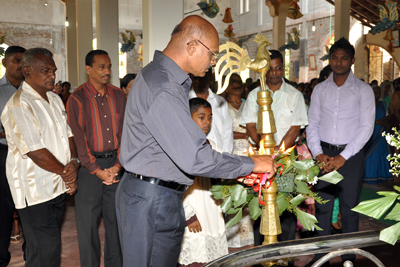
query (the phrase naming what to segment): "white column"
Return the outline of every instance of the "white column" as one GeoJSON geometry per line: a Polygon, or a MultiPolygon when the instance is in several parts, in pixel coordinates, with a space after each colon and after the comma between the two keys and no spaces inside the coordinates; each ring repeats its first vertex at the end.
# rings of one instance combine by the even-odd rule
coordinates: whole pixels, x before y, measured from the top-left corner
{"type": "Polygon", "coordinates": [[[146,0],[142,2],[142,14],[143,36],[143,66],[147,65],[151,60],[152,62],[155,50],[159,50],[162,51],[167,45],[170,39],[173,28],[183,20],[183,0],[146,0]]]}
{"type": "Polygon", "coordinates": [[[350,21],[350,12],[351,0],[335,0],[335,41],[339,40],[340,38],[344,37],[348,40],[349,39],[350,21]]]}
{"type": "Polygon", "coordinates": [[[77,49],[77,40],[76,17],[76,7],[75,0],[64,0],[65,8],[65,17],[68,18],[69,26],[65,27],[66,45],[65,43],[66,57],[66,80],[71,83],[71,87],[76,87],[79,85],[78,80],[78,72],[77,49]]]}
{"type": "Polygon", "coordinates": [[[111,80],[110,83],[118,87],[120,86],[119,77],[119,23],[118,4],[118,0],[96,0],[96,26],[97,48],[105,51],[108,53],[111,60],[112,66],[111,80]]]}
{"type": "Polygon", "coordinates": [[[92,50],[93,31],[92,12],[92,0],[76,0],[76,36],[77,58],[77,63],[78,83],[79,85],[87,82],[88,77],[85,70],[85,58],[88,52],[92,50]]]}

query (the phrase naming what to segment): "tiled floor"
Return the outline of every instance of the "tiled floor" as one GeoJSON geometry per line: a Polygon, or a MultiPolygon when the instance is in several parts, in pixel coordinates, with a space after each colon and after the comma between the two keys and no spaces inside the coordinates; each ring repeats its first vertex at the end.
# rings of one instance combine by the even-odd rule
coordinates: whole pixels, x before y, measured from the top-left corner
{"type": "MultiPolygon", "coordinates": [[[[80,266],[79,259],[79,254],[75,211],[73,198],[68,196],[64,218],[61,229],[62,239],[61,267],[75,267],[80,266]]],[[[365,250],[370,252],[380,259],[386,267],[396,267],[400,266],[399,261],[397,257],[400,252],[400,241],[395,246],[387,245],[366,248],[365,250]]],[[[18,244],[11,244],[10,247],[12,258],[9,266],[14,267],[20,267],[24,266],[21,247],[22,242],[18,244]]],[[[384,228],[386,224],[364,216],[360,216],[360,231],[374,230],[384,228]]],[[[393,182],[380,185],[364,185],[367,187],[377,190],[393,190],[394,183],[393,182]]],[[[371,267],[376,265],[362,257],[357,257],[356,267],[371,267]]],[[[313,256],[304,256],[299,258],[299,261],[296,262],[295,266],[300,267],[305,265],[313,256]]],[[[342,266],[340,257],[331,261],[331,267],[337,267],[342,266]]],[[[102,244],[104,241],[104,226],[101,222],[99,228],[102,244]]],[[[238,249],[232,249],[230,252],[236,251],[238,249]]]]}

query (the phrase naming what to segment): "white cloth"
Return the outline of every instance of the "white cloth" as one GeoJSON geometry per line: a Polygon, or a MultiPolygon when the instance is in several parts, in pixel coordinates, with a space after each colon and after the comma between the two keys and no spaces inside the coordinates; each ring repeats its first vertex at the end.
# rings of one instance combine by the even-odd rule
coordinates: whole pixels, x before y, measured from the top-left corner
{"type": "Polygon", "coordinates": [[[73,136],[70,128],[67,122],[67,115],[61,98],[51,92],[47,92],[48,102],[41,97],[32,87],[25,82],[23,82],[22,88],[10,98],[5,107],[1,116],[2,123],[4,127],[9,148],[6,164],[6,174],[14,202],[17,209],[21,209],[30,206],[48,201],[58,196],[67,191],[65,184],[60,175],[45,170],[36,165],[26,154],[29,152],[47,148],[61,164],[67,164],[71,158],[68,138],[73,136]]]}
{"type": "MultiPolygon", "coordinates": [[[[215,94],[211,89],[207,89],[209,94],[207,100],[212,106],[212,111],[213,117],[211,130],[207,136],[207,139],[211,140],[216,143],[217,146],[222,149],[222,152],[226,152],[231,154],[233,149],[233,141],[232,120],[229,112],[228,107],[226,100],[222,97],[215,94]]],[[[189,95],[189,99],[197,97],[196,93],[192,90],[190,90],[189,95]]]]}
{"type": "MultiPolygon", "coordinates": [[[[202,231],[198,233],[192,233],[186,226],[182,242],[181,251],[178,262],[184,265],[188,265],[194,262],[202,263],[206,263],[228,254],[228,249],[225,231],[225,225],[222,212],[220,208],[221,201],[213,199],[211,192],[210,193],[211,185],[210,178],[200,177],[196,177],[194,183],[188,188],[183,196],[183,204],[186,220],[190,219],[192,216],[196,215],[202,228],[202,231]]],[[[213,149],[221,153],[221,150],[210,140],[213,149]]]]}
{"type": "MultiPolygon", "coordinates": [[[[277,132],[274,135],[275,142],[278,145],[291,127],[300,125],[302,129],[308,124],[308,120],[306,108],[304,104],[304,98],[300,91],[288,84],[284,80],[279,90],[274,93],[270,90],[266,83],[266,89],[271,92],[271,96],[273,100],[271,107],[274,115],[277,132]]],[[[247,123],[257,123],[259,107],[257,103],[257,94],[261,89],[259,86],[250,92],[244,106],[243,112],[239,124],[245,127],[247,123]]]]}
{"type": "MultiPolygon", "coordinates": [[[[251,220],[251,216],[249,212],[248,207],[243,209],[242,218],[238,223],[233,226],[226,229],[226,234],[228,245],[228,247],[234,247],[236,248],[254,244],[253,225],[253,221],[251,220]]],[[[236,109],[229,103],[228,104],[229,111],[231,115],[233,124],[233,131],[235,132],[246,133],[246,128],[238,124],[243,110],[244,102],[243,102],[238,110],[236,109]]],[[[242,156],[245,155],[245,150],[247,150],[249,146],[248,140],[244,139],[234,139],[233,154],[242,156]]],[[[235,215],[225,214],[225,221],[227,222],[232,219],[235,215]]]]}
{"type": "MultiPolygon", "coordinates": [[[[243,126],[239,125],[240,118],[242,114],[244,106],[244,102],[243,102],[238,110],[235,108],[229,103],[228,102],[228,107],[232,120],[232,124],[233,132],[246,133],[246,128],[243,126]]],[[[249,144],[248,140],[244,139],[234,139],[233,142],[233,150],[232,154],[239,155],[239,156],[243,156],[247,155],[245,153],[248,149],[249,148],[249,144]]]]}

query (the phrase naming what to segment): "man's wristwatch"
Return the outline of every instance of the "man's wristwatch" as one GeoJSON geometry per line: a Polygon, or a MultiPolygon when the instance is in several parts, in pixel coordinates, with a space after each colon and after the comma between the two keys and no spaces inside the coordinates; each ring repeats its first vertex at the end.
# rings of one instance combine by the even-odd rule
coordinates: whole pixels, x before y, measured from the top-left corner
{"type": "Polygon", "coordinates": [[[71,158],[69,162],[70,164],[70,162],[75,160],[75,162],[76,160],[79,166],[81,162],[79,159],[80,158],[71,158]]]}

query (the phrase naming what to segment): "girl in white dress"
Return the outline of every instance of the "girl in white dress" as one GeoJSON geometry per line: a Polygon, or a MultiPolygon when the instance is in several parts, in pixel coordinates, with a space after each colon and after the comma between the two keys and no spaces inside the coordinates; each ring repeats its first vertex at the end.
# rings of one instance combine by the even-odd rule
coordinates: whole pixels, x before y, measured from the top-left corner
{"type": "MultiPolygon", "coordinates": [[[[194,182],[186,191],[183,197],[183,206],[185,211],[186,223],[186,227],[182,243],[181,252],[178,262],[180,266],[201,266],[224,255],[228,254],[228,249],[225,231],[225,225],[222,212],[219,205],[222,203],[214,199],[210,191],[211,186],[210,178],[200,177],[196,177],[194,182]]],[[[211,128],[212,115],[211,106],[206,100],[199,98],[194,98],[189,101],[192,118],[205,134],[208,134],[211,128]]],[[[210,141],[212,148],[220,153],[221,151],[214,143],[210,141]]]]}

